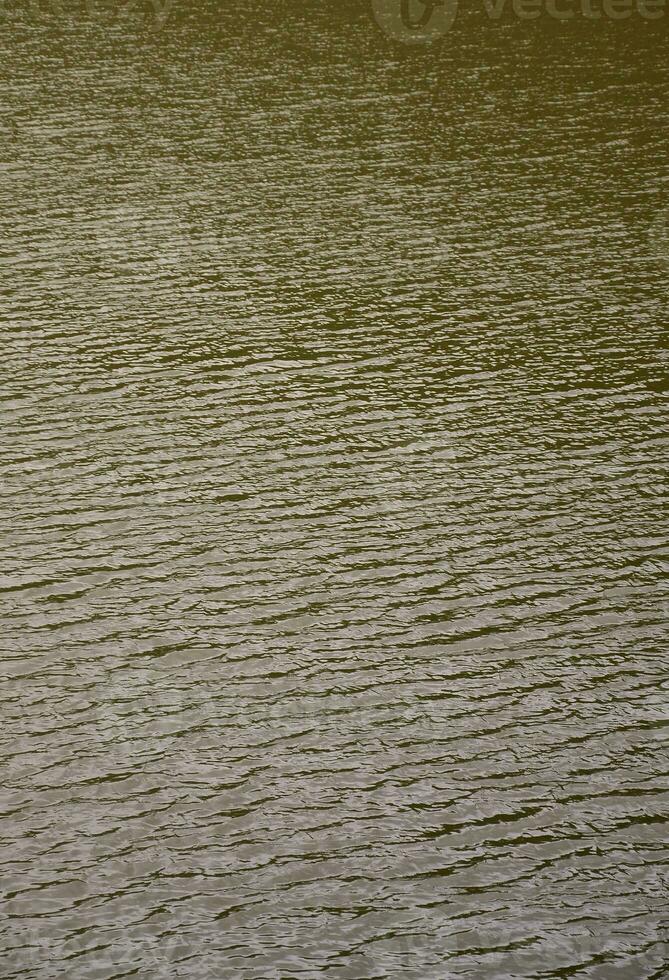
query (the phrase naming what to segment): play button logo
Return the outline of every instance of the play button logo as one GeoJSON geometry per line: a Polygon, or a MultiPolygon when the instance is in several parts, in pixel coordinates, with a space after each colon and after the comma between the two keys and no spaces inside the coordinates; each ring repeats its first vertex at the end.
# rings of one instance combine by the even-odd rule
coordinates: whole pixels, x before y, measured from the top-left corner
{"type": "Polygon", "coordinates": [[[382,31],[392,40],[406,44],[429,44],[442,39],[451,27],[457,14],[458,0],[372,0],[372,7],[375,19],[382,31]]]}

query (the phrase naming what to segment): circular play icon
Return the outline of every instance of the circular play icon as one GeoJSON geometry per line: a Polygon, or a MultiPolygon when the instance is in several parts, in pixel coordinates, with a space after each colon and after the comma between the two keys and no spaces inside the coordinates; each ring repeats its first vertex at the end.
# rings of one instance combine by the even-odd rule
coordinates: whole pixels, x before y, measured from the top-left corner
{"type": "Polygon", "coordinates": [[[444,37],[454,22],[458,7],[458,0],[372,0],[372,7],[375,19],[382,31],[392,40],[406,44],[421,44],[432,43],[444,37]]]}

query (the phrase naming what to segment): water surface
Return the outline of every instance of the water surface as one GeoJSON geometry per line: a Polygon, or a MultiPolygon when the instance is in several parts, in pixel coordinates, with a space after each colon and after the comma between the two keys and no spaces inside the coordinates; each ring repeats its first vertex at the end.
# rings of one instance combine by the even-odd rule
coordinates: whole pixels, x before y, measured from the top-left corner
{"type": "Polygon", "coordinates": [[[265,8],[176,8],[162,32],[80,15],[6,25],[0,38],[3,97],[0,143],[2,585],[0,974],[25,980],[340,978],[559,978],[658,980],[667,975],[667,742],[666,307],[669,254],[652,231],[669,206],[667,50],[661,24],[491,24],[464,15],[440,49],[409,51],[388,44],[361,3],[295,3],[265,8]]]}

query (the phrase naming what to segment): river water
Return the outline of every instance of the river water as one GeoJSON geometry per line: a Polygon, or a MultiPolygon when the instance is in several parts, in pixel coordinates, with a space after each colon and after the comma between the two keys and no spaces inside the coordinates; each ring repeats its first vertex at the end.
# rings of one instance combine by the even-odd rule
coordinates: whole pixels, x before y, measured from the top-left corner
{"type": "Polygon", "coordinates": [[[667,801],[669,791],[666,548],[666,325],[669,260],[668,76],[665,22],[492,23],[471,9],[439,46],[412,48],[389,42],[361,2],[175,6],[162,30],[130,20],[47,10],[4,23],[1,41],[0,183],[2,484],[0,815],[0,975],[8,980],[411,978],[572,978],[658,980],[669,975],[667,801]]]}

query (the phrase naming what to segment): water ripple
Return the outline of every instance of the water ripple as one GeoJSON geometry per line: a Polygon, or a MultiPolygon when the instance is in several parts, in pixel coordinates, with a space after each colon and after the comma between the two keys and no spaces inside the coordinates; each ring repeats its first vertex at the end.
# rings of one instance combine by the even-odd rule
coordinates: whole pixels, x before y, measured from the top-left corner
{"type": "Polygon", "coordinates": [[[666,181],[666,54],[652,37],[598,30],[553,36],[537,23],[485,31],[464,19],[456,45],[408,54],[388,49],[361,3],[308,10],[288,1],[277,11],[178,10],[160,35],[85,19],[6,25],[2,39],[2,326],[0,496],[5,546],[0,568],[2,734],[0,973],[9,980],[148,978],[558,978],[661,980],[667,973],[667,698],[665,266],[652,236],[666,181]]]}

